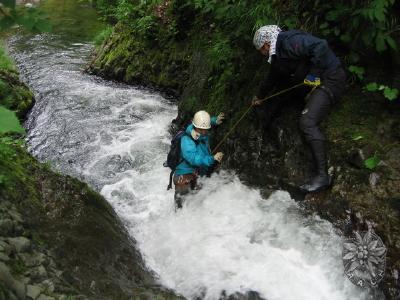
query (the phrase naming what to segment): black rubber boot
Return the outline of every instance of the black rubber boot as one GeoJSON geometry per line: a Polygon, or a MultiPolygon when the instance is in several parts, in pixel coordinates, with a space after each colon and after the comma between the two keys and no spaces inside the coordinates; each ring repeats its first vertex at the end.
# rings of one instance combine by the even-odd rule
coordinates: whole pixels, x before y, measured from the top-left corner
{"type": "Polygon", "coordinates": [[[310,144],[314,158],[317,169],[317,175],[311,179],[308,183],[301,185],[300,188],[303,192],[310,193],[315,193],[326,189],[330,187],[332,182],[331,178],[327,172],[327,162],[325,149],[324,145],[324,141],[318,140],[314,140],[310,142],[310,144]]]}

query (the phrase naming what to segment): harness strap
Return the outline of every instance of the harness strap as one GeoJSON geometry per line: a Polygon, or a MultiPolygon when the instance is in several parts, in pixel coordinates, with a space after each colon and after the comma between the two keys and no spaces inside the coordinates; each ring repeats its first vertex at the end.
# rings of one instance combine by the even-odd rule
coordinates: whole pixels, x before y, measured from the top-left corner
{"type": "Polygon", "coordinates": [[[170,173],[169,179],[169,183],[167,187],[167,191],[171,189],[172,189],[172,179],[175,172],[175,170],[172,170],[170,173]]]}

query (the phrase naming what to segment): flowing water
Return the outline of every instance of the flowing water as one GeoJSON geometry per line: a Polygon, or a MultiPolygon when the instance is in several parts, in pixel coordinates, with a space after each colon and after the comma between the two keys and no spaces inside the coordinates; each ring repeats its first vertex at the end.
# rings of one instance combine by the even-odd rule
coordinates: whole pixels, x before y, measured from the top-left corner
{"type": "Polygon", "coordinates": [[[148,267],[156,273],[161,284],[176,291],[189,299],[199,296],[205,299],[218,299],[223,290],[228,294],[253,290],[268,299],[305,300],[367,299],[366,295],[345,278],[341,255],[341,238],[335,233],[331,224],[317,217],[305,217],[286,191],[277,191],[265,200],[258,190],[244,185],[233,172],[225,171],[201,181],[204,189],[190,197],[182,210],[175,213],[173,207],[173,191],[166,191],[169,172],[163,165],[169,145],[168,125],[178,112],[176,106],[156,93],[138,88],[106,81],[83,73],[82,68],[89,58],[92,47],[84,38],[56,32],[32,36],[17,36],[10,41],[10,49],[20,68],[23,78],[35,93],[37,102],[26,123],[29,149],[32,154],[61,172],[80,178],[104,195],[124,221],[130,233],[135,239],[148,267]]]}

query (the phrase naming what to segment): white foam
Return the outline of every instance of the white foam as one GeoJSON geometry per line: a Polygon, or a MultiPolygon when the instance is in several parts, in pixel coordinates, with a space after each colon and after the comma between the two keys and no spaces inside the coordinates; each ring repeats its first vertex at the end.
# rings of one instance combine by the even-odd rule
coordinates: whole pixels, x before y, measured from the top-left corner
{"type": "Polygon", "coordinates": [[[59,169],[68,174],[82,178],[101,191],[125,222],[131,234],[135,239],[148,267],[157,273],[160,283],[175,290],[190,299],[201,296],[207,299],[217,299],[223,290],[228,294],[253,290],[270,300],[314,300],[365,299],[364,295],[344,277],[341,256],[341,239],[335,234],[331,225],[317,217],[304,217],[294,201],[284,191],[277,191],[267,199],[263,199],[258,190],[252,189],[241,183],[235,174],[226,171],[201,181],[204,189],[189,197],[183,209],[175,213],[173,207],[173,191],[166,191],[170,171],[161,166],[166,156],[170,138],[166,132],[169,124],[176,114],[176,107],[158,95],[122,85],[108,83],[81,73],[80,69],[86,56],[90,53],[90,45],[59,48],[52,35],[43,35],[39,38],[28,41],[30,50],[19,52],[17,59],[24,67],[24,74],[37,96],[37,102],[28,122],[30,126],[29,143],[31,151],[45,161],[54,161],[59,169]]]}
{"type": "Polygon", "coordinates": [[[156,122],[151,122],[151,126],[145,124],[138,129],[131,145],[125,144],[124,149],[140,149],[149,160],[145,168],[141,168],[141,172],[130,172],[123,180],[103,187],[102,193],[112,204],[127,223],[130,232],[135,238],[148,266],[157,273],[162,284],[177,291],[186,297],[192,299],[201,294],[206,299],[217,299],[224,290],[228,294],[255,290],[268,299],[316,299],[320,300],[359,299],[365,297],[343,275],[343,269],[341,257],[341,239],[334,233],[331,224],[316,217],[307,218],[302,215],[296,204],[285,191],[277,191],[267,200],[262,198],[259,192],[242,184],[235,174],[225,172],[200,181],[203,187],[198,193],[190,196],[183,209],[175,213],[173,209],[173,192],[165,190],[168,179],[168,171],[161,166],[165,155],[165,146],[160,149],[152,148],[155,139],[165,140],[165,131],[159,129],[166,128],[169,118],[164,118],[159,115],[156,122]],[[125,195],[121,201],[121,192],[125,195]]]}

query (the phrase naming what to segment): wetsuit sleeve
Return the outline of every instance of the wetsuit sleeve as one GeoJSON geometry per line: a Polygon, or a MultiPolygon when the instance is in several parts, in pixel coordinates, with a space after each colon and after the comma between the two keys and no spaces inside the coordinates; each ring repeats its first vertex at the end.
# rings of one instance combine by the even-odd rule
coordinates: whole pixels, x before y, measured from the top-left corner
{"type": "Polygon", "coordinates": [[[270,69],[269,71],[261,83],[259,87],[258,91],[256,95],[258,99],[262,99],[266,97],[276,86],[278,81],[278,73],[276,69],[276,61],[273,57],[270,69]]]}
{"type": "Polygon", "coordinates": [[[209,155],[205,155],[198,150],[197,147],[196,143],[189,137],[188,136],[184,136],[181,140],[181,149],[183,158],[191,165],[197,167],[207,167],[211,166],[214,162],[214,160],[213,156],[209,155]]]}

